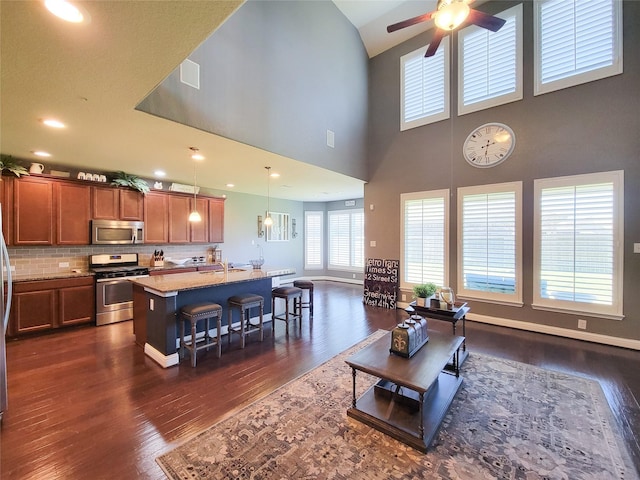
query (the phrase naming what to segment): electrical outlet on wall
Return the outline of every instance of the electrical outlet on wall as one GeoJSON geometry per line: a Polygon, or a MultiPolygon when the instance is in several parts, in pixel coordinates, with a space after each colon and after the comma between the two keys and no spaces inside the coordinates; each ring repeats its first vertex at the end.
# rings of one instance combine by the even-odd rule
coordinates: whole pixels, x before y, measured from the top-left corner
{"type": "Polygon", "coordinates": [[[578,328],[581,329],[586,329],[587,327],[587,321],[583,319],[578,319],[578,328]]]}

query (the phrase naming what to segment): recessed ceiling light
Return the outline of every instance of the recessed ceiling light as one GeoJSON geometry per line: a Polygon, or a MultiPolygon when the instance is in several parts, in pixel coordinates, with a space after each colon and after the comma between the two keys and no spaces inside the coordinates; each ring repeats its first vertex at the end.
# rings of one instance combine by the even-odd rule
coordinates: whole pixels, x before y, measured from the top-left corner
{"type": "Polygon", "coordinates": [[[226,187],[231,188],[235,187],[235,184],[231,183],[227,183],[226,186],[226,187]]]}
{"type": "Polygon", "coordinates": [[[66,127],[66,125],[60,121],[52,118],[46,118],[48,119],[43,119],[42,122],[43,124],[52,128],[61,129],[66,127]]]}
{"type": "Polygon", "coordinates": [[[32,153],[37,156],[42,157],[51,157],[51,154],[47,152],[43,151],[33,151],[32,153]]]}
{"type": "Polygon", "coordinates": [[[163,177],[167,174],[163,171],[161,170],[156,170],[155,172],[154,170],[154,175],[158,177],[163,177]]]}
{"type": "Polygon", "coordinates": [[[272,173],[269,175],[273,178],[277,178],[281,175],[278,173],[274,173],[276,172],[272,173]]]}
{"type": "Polygon", "coordinates": [[[206,158],[202,155],[197,153],[191,156],[192,159],[198,161],[204,160],[206,158]]]}
{"type": "Polygon", "coordinates": [[[58,17],[68,22],[75,23],[80,23],[88,21],[88,15],[80,8],[65,0],[45,0],[45,6],[49,11],[58,17]]]}

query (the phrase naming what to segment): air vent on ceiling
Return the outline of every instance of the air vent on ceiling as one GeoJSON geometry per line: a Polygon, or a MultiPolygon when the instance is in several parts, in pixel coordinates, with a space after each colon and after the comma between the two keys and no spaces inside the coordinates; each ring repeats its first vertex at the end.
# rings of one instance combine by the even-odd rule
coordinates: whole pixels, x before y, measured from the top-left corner
{"type": "Polygon", "coordinates": [[[185,84],[197,89],[199,89],[199,73],[200,65],[190,60],[186,59],[181,63],[180,68],[180,81],[185,84]]]}

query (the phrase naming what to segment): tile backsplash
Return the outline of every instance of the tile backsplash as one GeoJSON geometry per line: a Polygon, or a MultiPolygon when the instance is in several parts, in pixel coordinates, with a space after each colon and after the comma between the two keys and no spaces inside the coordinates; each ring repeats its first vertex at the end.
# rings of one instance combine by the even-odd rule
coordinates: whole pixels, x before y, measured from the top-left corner
{"type": "Polygon", "coordinates": [[[163,250],[165,258],[187,258],[195,256],[207,256],[208,251],[214,245],[202,244],[196,245],[177,245],[93,246],[57,247],[8,247],[11,265],[16,277],[34,277],[62,273],[70,273],[75,271],[86,272],[89,268],[89,256],[95,254],[139,253],[139,265],[150,266],[152,256],[155,250],[163,250]]]}

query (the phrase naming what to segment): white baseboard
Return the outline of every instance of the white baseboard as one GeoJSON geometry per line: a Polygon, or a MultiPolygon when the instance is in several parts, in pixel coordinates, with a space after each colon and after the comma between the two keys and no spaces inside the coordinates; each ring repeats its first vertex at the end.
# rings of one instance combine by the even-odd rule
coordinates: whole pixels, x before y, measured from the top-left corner
{"type": "Polygon", "coordinates": [[[166,368],[179,364],[179,354],[175,353],[170,355],[165,355],[159,351],[149,344],[145,342],[144,353],[158,363],[161,367],[166,368]]]}
{"type": "Polygon", "coordinates": [[[365,283],[362,279],[351,279],[339,277],[325,276],[303,276],[301,277],[284,279],[280,279],[282,284],[287,284],[292,283],[297,280],[316,281],[331,281],[351,284],[362,285],[365,283]]]}
{"type": "Polygon", "coordinates": [[[477,314],[470,313],[465,317],[469,320],[477,322],[534,332],[553,335],[568,338],[586,341],[636,350],[640,350],[640,341],[587,332],[586,332],[539,324],[477,314]]]}

